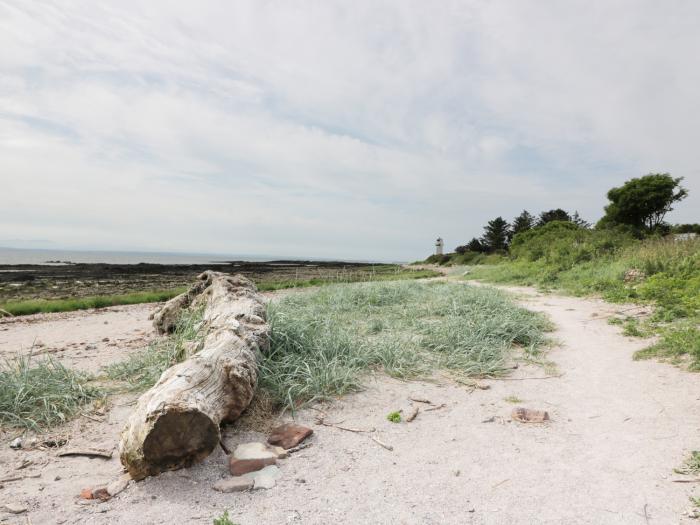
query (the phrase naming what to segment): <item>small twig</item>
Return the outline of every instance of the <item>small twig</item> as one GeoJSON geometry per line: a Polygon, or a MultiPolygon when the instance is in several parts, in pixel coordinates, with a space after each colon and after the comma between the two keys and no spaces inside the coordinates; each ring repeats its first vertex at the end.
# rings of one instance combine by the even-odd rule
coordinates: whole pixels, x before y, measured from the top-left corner
{"type": "Polygon", "coordinates": [[[0,314],[2,314],[9,317],[14,317],[14,315],[7,311],[3,309],[0,309],[0,314]]]}
{"type": "Polygon", "coordinates": [[[700,478],[690,478],[688,479],[679,478],[675,479],[670,480],[675,483],[700,483],[700,478]]]}
{"type": "Polygon", "coordinates": [[[12,482],[29,478],[37,478],[41,477],[41,473],[38,473],[34,474],[29,474],[22,476],[12,476],[5,478],[0,479],[0,483],[12,482]]]}
{"type": "Polygon", "coordinates": [[[370,436],[371,439],[382,447],[389,451],[393,451],[393,446],[387,444],[381,441],[377,438],[373,436],[370,436]]]}
{"type": "Polygon", "coordinates": [[[409,400],[412,401],[420,403],[428,404],[432,405],[433,403],[429,400],[425,398],[419,398],[409,397],[409,400]]]}
{"type": "Polygon", "coordinates": [[[431,408],[424,409],[424,411],[432,411],[441,409],[446,407],[447,405],[443,403],[443,404],[435,406],[429,407],[431,408]]]}
{"type": "Polygon", "coordinates": [[[647,524],[649,523],[649,519],[647,511],[648,504],[646,502],[643,508],[645,520],[647,524]]]}
{"type": "Polygon", "coordinates": [[[516,381],[535,380],[539,380],[555,378],[560,378],[566,374],[563,373],[561,374],[548,376],[538,377],[511,378],[490,378],[494,380],[505,381],[516,381]]]}
{"type": "Polygon", "coordinates": [[[291,448],[287,450],[286,449],[287,454],[291,454],[312,446],[314,444],[311,442],[306,442],[308,443],[303,443],[291,448]]]}
{"type": "Polygon", "coordinates": [[[419,412],[419,408],[417,406],[413,406],[411,411],[406,417],[406,422],[412,422],[417,416],[419,412]]]}
{"type": "Polygon", "coordinates": [[[492,486],[492,489],[494,489],[503,484],[509,481],[510,480],[509,478],[504,480],[503,480],[492,486]]]}
{"type": "Polygon", "coordinates": [[[81,413],[82,416],[94,421],[99,422],[103,422],[104,420],[99,418],[95,416],[92,416],[86,413],[82,412],[81,413]]]}
{"type": "Polygon", "coordinates": [[[222,449],[226,455],[230,455],[231,453],[230,449],[224,444],[223,440],[219,440],[219,444],[222,449]]]}
{"type": "Polygon", "coordinates": [[[357,433],[363,433],[367,432],[367,433],[375,431],[374,427],[368,430],[345,427],[336,424],[330,423],[325,422],[323,417],[317,417],[316,420],[317,424],[324,426],[335,428],[346,431],[357,433]]]}

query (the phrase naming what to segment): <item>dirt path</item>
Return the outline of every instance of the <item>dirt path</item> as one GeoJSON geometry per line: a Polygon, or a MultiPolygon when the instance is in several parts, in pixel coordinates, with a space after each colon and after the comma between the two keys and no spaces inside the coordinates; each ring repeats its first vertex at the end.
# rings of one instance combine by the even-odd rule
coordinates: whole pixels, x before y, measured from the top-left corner
{"type": "MultiPolygon", "coordinates": [[[[553,336],[562,343],[548,354],[563,376],[545,380],[527,379],[544,375],[540,367],[520,367],[509,381],[485,381],[491,389],[471,391],[448,380],[406,383],[377,377],[364,392],[346,397],[327,408],[328,420],[359,429],[376,428],[378,438],[394,447],[388,452],[364,435],[314,424],[315,410],[302,411],[297,417],[314,428],[313,445],[281,462],[282,477],[272,490],[227,494],[212,491],[211,485],[226,474],[224,454],[219,450],[200,465],[140,482],[105,504],[86,504],[75,497],[83,486],[108,480],[119,472],[118,460],[58,459],[47,453],[11,452],[3,441],[0,462],[7,466],[25,457],[49,463],[37,470],[41,477],[7,484],[0,491],[0,504],[14,500],[29,505],[31,523],[159,524],[164,523],[207,523],[228,508],[232,521],[241,525],[294,523],[313,524],[343,523],[360,524],[655,524],[694,523],[682,514],[690,508],[689,495],[700,496],[700,485],[672,483],[673,472],[690,450],[700,448],[700,377],[654,361],[634,362],[631,355],[646,342],[621,336],[618,327],[608,325],[605,318],[619,308],[601,301],[545,295],[517,288],[526,307],[547,313],[558,327],[553,336]],[[411,395],[446,404],[443,409],[420,413],[413,423],[391,424],[385,414],[407,406],[411,395]],[[504,399],[513,396],[521,399],[524,406],[548,409],[553,421],[543,426],[507,422],[513,405],[504,399]]],[[[129,407],[119,407],[108,414],[109,426],[89,420],[80,421],[80,431],[84,436],[114,437],[129,407]]],[[[229,444],[262,438],[260,434],[229,429],[229,444]]],[[[0,514],[9,523],[27,523],[26,518],[0,514]]]]}

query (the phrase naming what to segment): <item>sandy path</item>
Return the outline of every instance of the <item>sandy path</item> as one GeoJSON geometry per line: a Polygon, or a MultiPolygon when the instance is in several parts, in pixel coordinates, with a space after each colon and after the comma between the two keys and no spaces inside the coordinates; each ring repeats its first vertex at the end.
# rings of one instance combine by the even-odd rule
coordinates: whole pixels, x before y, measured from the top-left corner
{"type": "Polygon", "coordinates": [[[99,371],[100,367],[113,362],[123,360],[129,352],[146,346],[148,342],[156,336],[148,317],[157,305],[151,304],[139,304],[100,309],[48,314],[38,314],[27,316],[0,319],[0,359],[12,357],[18,354],[27,355],[30,351],[35,355],[48,354],[58,359],[67,366],[93,372],[99,371]]]}
{"type": "MultiPolygon", "coordinates": [[[[378,438],[394,447],[393,453],[382,448],[365,436],[313,424],[316,411],[303,411],[298,418],[314,427],[313,446],[281,462],[282,476],[274,490],[222,495],[210,489],[213,482],[225,475],[225,455],[219,450],[199,466],[142,481],[108,503],[83,505],[74,498],[83,485],[108,480],[119,471],[118,460],[51,460],[41,478],[4,486],[0,503],[11,499],[29,504],[32,523],[208,523],[227,508],[234,522],[243,525],[293,523],[411,524],[667,524],[692,522],[682,515],[690,506],[688,496],[700,494],[695,485],[672,483],[673,468],[680,465],[689,450],[700,448],[700,377],[660,363],[632,361],[632,354],[646,342],[627,338],[601,318],[618,308],[600,301],[537,294],[529,290],[519,290],[527,307],[547,313],[558,327],[553,336],[563,343],[548,354],[564,376],[545,380],[488,381],[492,389],[471,391],[448,381],[403,383],[381,377],[369,383],[366,391],[345,398],[328,408],[328,419],[355,428],[376,427],[378,438]],[[553,420],[544,426],[482,421],[495,415],[507,419],[513,406],[504,399],[516,395],[525,406],[549,410],[553,420]],[[413,423],[393,424],[385,420],[386,413],[406,406],[412,394],[448,405],[442,410],[421,413],[413,423]],[[63,479],[55,482],[53,475],[60,467],[63,479]]],[[[81,422],[81,432],[110,436],[128,411],[122,408],[109,413],[110,431],[91,420],[81,422]]],[[[521,367],[512,378],[543,376],[541,368],[521,367]]],[[[229,428],[232,443],[261,438],[255,433],[237,433],[229,428]]]]}

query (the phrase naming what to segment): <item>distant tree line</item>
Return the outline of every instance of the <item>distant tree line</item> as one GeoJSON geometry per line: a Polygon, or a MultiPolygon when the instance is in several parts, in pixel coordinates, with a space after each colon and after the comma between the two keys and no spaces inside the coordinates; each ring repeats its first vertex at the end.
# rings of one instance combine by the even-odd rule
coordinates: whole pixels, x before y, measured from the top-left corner
{"type": "MultiPolygon", "coordinates": [[[[614,228],[623,229],[639,237],[656,234],[681,233],[700,233],[700,224],[669,225],[664,220],[666,215],[673,210],[673,205],[687,197],[689,191],[681,185],[682,178],[673,178],[669,173],[656,173],[629,180],[621,186],[610,189],[607,194],[609,203],[605,206],[605,214],[595,226],[596,229],[614,228]]],[[[582,229],[592,229],[592,224],[584,220],[576,210],[572,215],[561,207],[541,212],[537,217],[524,210],[510,222],[499,216],[489,221],[484,227],[484,234],[479,238],[472,238],[468,243],[459,246],[454,250],[461,255],[468,252],[485,253],[506,253],[516,235],[555,221],[571,223],[582,229]]]]}

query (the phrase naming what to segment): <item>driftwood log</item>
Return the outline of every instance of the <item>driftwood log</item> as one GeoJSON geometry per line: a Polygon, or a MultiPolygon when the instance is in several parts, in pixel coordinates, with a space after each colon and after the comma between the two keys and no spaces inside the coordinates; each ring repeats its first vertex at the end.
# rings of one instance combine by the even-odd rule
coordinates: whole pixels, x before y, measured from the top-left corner
{"type": "Polygon", "coordinates": [[[186,292],[168,301],[154,316],[154,326],[159,333],[172,332],[183,309],[203,308],[204,336],[200,351],[185,361],[166,370],[155,385],[141,396],[121,435],[119,451],[121,461],[135,480],[165,471],[187,466],[206,457],[215,449],[220,439],[220,423],[236,419],[248,406],[253,396],[257,380],[259,354],[267,349],[269,342],[269,327],[265,319],[265,304],[252,282],[241,275],[232,276],[216,272],[208,271],[198,276],[198,281],[186,292]]]}

